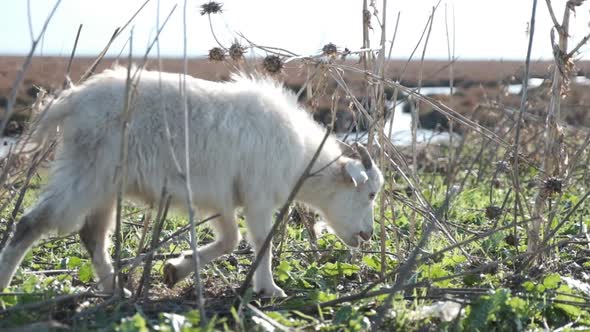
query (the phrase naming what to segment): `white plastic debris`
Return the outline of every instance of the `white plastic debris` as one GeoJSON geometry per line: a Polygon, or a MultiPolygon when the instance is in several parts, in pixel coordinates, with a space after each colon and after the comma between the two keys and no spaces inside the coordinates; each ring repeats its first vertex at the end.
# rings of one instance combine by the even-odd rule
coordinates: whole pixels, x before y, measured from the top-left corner
{"type": "Polygon", "coordinates": [[[563,282],[564,282],[571,288],[582,292],[587,295],[590,295],[590,284],[574,279],[574,278],[562,276],[561,278],[563,282]]]}
{"type": "Polygon", "coordinates": [[[178,314],[170,313],[164,313],[163,316],[167,318],[170,322],[172,330],[172,331],[177,332],[178,332],[182,331],[183,325],[184,325],[186,321],[186,317],[183,316],[178,314]]]}
{"type": "Polygon", "coordinates": [[[461,304],[456,302],[450,301],[438,301],[431,305],[422,307],[416,310],[412,318],[416,320],[421,320],[427,318],[437,318],[444,322],[448,322],[454,320],[461,312],[461,304]]]}
{"type": "Polygon", "coordinates": [[[261,318],[257,316],[253,316],[252,319],[255,323],[265,331],[270,332],[274,332],[276,329],[273,325],[264,319],[261,318]]]}

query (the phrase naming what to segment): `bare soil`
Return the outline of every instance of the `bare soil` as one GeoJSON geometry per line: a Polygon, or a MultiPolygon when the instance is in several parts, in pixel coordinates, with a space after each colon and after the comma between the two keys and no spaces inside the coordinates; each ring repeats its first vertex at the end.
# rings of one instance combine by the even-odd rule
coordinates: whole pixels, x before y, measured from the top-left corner
{"type": "MultiPolygon", "coordinates": [[[[475,86],[480,84],[491,86],[503,83],[518,82],[523,71],[523,63],[518,61],[457,61],[453,66],[455,84],[461,87],[475,86]]],[[[449,84],[449,63],[445,61],[425,61],[423,67],[419,61],[408,62],[400,60],[393,60],[388,63],[386,77],[398,80],[403,84],[409,86],[416,86],[420,75],[420,68],[422,67],[423,86],[444,86],[449,84]]],[[[66,57],[48,57],[34,57],[25,77],[24,83],[20,90],[19,97],[27,99],[27,93],[33,85],[54,89],[59,87],[63,82],[68,60],[66,57]]],[[[229,79],[231,67],[227,63],[212,62],[207,59],[189,59],[188,73],[196,77],[211,80],[225,80],[229,79]]],[[[16,56],[1,56],[0,61],[0,100],[7,97],[17,75],[24,61],[24,57],[16,56]]],[[[288,86],[295,86],[303,84],[305,77],[305,73],[298,62],[292,62],[286,65],[282,78],[288,86]]],[[[76,57],[72,63],[71,76],[74,83],[89,67],[95,58],[76,57]]],[[[550,71],[551,63],[540,61],[531,63],[531,77],[547,77],[550,71]]],[[[163,70],[173,72],[182,72],[183,66],[183,59],[163,59],[163,70]]],[[[590,74],[590,61],[582,61],[575,64],[580,75],[590,74]]],[[[117,59],[103,59],[97,69],[98,72],[113,65],[117,59]]],[[[362,75],[352,76],[346,78],[353,83],[363,80],[362,75]]],[[[147,68],[156,68],[156,61],[152,60],[147,68]]],[[[349,60],[350,64],[359,65],[356,61],[349,60]]]]}
{"type": "MultiPolygon", "coordinates": [[[[493,101],[516,108],[520,100],[518,96],[504,94],[502,87],[511,83],[520,83],[524,62],[516,61],[459,61],[453,64],[454,84],[460,92],[451,106],[464,114],[472,111],[478,104],[493,101]]],[[[68,61],[66,57],[34,57],[18,93],[14,115],[7,131],[8,135],[21,132],[29,115],[28,107],[32,104],[37,92],[37,86],[52,91],[59,89],[63,84],[68,61]]],[[[416,86],[422,73],[422,86],[449,86],[449,63],[445,61],[426,61],[422,64],[418,61],[393,60],[387,64],[386,77],[397,80],[407,86],[416,86]]],[[[211,80],[221,81],[229,79],[232,68],[231,64],[222,62],[212,62],[207,59],[189,59],[188,72],[191,76],[211,80]]],[[[20,56],[1,56],[0,61],[0,113],[4,109],[13,84],[25,58],[20,56]]],[[[575,89],[576,93],[569,96],[566,103],[576,110],[566,116],[571,123],[585,123],[590,121],[577,121],[580,115],[585,118],[585,108],[580,106],[587,105],[590,100],[590,95],[584,87],[575,89]]],[[[290,89],[299,90],[306,79],[306,72],[300,62],[289,62],[279,77],[290,89]]],[[[73,61],[71,71],[71,79],[75,83],[91,65],[95,58],[76,57],[73,61]]],[[[531,63],[531,77],[548,78],[551,71],[551,62],[538,61],[531,63]]],[[[365,80],[364,76],[347,73],[345,78],[356,94],[361,95],[362,85],[365,80]]],[[[183,72],[183,59],[163,59],[163,71],[183,72]]],[[[577,74],[590,76],[590,61],[581,61],[576,64],[577,74]]],[[[117,59],[107,58],[100,63],[95,71],[99,72],[114,65],[117,59]]],[[[329,109],[329,98],[325,98],[312,108],[322,111],[329,109]]],[[[156,60],[151,60],[147,68],[155,69],[157,65],[156,60]]],[[[360,66],[357,60],[347,60],[350,65],[360,66]]],[[[336,82],[329,82],[328,90],[334,90],[336,82]]],[[[545,98],[540,98],[541,104],[535,108],[542,107],[545,98]]],[[[325,117],[320,114],[319,118],[325,117]]]]}

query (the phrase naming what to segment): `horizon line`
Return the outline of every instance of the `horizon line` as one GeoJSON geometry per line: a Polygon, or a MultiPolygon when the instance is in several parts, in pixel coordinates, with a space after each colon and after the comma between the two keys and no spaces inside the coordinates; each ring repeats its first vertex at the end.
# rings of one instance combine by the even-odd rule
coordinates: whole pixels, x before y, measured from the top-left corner
{"type": "MultiPolygon", "coordinates": [[[[466,58],[456,57],[454,63],[461,62],[520,62],[524,63],[525,59],[515,58],[492,57],[490,58],[474,58],[470,57],[466,58]]],[[[41,54],[31,56],[34,58],[39,57],[70,58],[70,55],[60,54],[51,52],[41,54]]],[[[27,57],[29,53],[13,52],[1,52],[0,57],[27,57]]],[[[450,62],[448,58],[438,57],[425,57],[424,61],[446,62],[450,62]]],[[[99,54],[82,53],[74,56],[74,59],[79,58],[96,58],[99,54]]],[[[160,59],[179,60],[183,59],[182,55],[161,55],[160,59]]],[[[531,63],[546,62],[553,62],[553,58],[547,58],[541,57],[530,61],[531,63]]],[[[190,55],[186,58],[191,59],[208,60],[208,55],[200,55],[192,56],[190,55]]],[[[393,57],[385,61],[408,61],[408,58],[398,57],[393,57]]],[[[254,58],[254,60],[264,59],[264,56],[252,55],[247,58],[249,59],[254,58]]],[[[115,59],[120,57],[111,55],[105,55],[104,59],[115,59]]],[[[358,59],[359,57],[355,55],[351,55],[346,58],[349,59],[358,59]]],[[[577,63],[590,61],[590,60],[581,59],[576,61],[577,63]]],[[[410,62],[418,62],[422,60],[417,58],[409,61],[410,62]]],[[[148,59],[155,59],[157,56],[148,55],[148,59]]],[[[142,56],[134,56],[133,59],[143,58],[143,54],[142,56]]],[[[121,60],[125,60],[123,57],[121,60]]]]}

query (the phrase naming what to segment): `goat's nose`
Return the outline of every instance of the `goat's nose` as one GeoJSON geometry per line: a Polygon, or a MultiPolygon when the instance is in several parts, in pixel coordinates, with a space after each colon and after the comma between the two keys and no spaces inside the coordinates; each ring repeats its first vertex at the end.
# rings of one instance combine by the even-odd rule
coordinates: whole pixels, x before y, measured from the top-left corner
{"type": "Polygon", "coordinates": [[[361,238],[365,241],[369,241],[373,234],[373,230],[367,231],[369,232],[362,231],[358,233],[361,238]]]}

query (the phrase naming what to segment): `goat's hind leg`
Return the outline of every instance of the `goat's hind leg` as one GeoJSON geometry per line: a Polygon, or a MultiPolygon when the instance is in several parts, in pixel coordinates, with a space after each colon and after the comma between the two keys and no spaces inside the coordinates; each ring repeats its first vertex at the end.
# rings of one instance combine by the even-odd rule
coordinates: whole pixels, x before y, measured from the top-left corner
{"type": "MultiPolygon", "coordinates": [[[[103,206],[105,201],[102,197],[113,197],[105,193],[112,192],[111,188],[104,186],[100,187],[94,182],[82,176],[76,176],[82,168],[74,159],[53,171],[52,179],[47,185],[35,206],[21,218],[17,224],[15,234],[0,254],[0,290],[8,286],[16,270],[26,253],[37,240],[50,231],[56,230],[63,234],[67,234],[78,231],[83,228],[85,216],[103,206]]],[[[86,167],[89,174],[94,169],[86,167]]],[[[89,233],[87,238],[97,236],[89,233]]]]}
{"type": "MultiPolygon", "coordinates": [[[[220,215],[221,216],[209,222],[214,231],[216,238],[213,242],[204,246],[198,250],[199,263],[202,266],[223,255],[231,253],[237,246],[240,240],[240,233],[235,218],[234,211],[220,215]]],[[[164,267],[164,281],[168,287],[172,287],[177,282],[187,277],[190,273],[194,271],[194,264],[193,251],[184,251],[180,257],[168,260],[164,267]]]]}
{"type": "Polygon", "coordinates": [[[26,254],[36,241],[40,239],[43,235],[52,230],[51,215],[51,205],[46,199],[38,204],[21,218],[21,220],[17,223],[15,232],[10,240],[0,253],[0,291],[5,288],[8,287],[18,267],[26,254]]]}
{"type": "MultiPolygon", "coordinates": [[[[113,292],[117,285],[114,275],[114,270],[109,253],[110,237],[115,221],[115,214],[114,203],[111,202],[93,211],[86,217],[84,225],[79,232],[80,238],[82,243],[87,250],[91,258],[96,276],[98,280],[98,285],[100,289],[106,292],[113,292]]],[[[126,295],[130,293],[125,289],[126,295]]]]}

